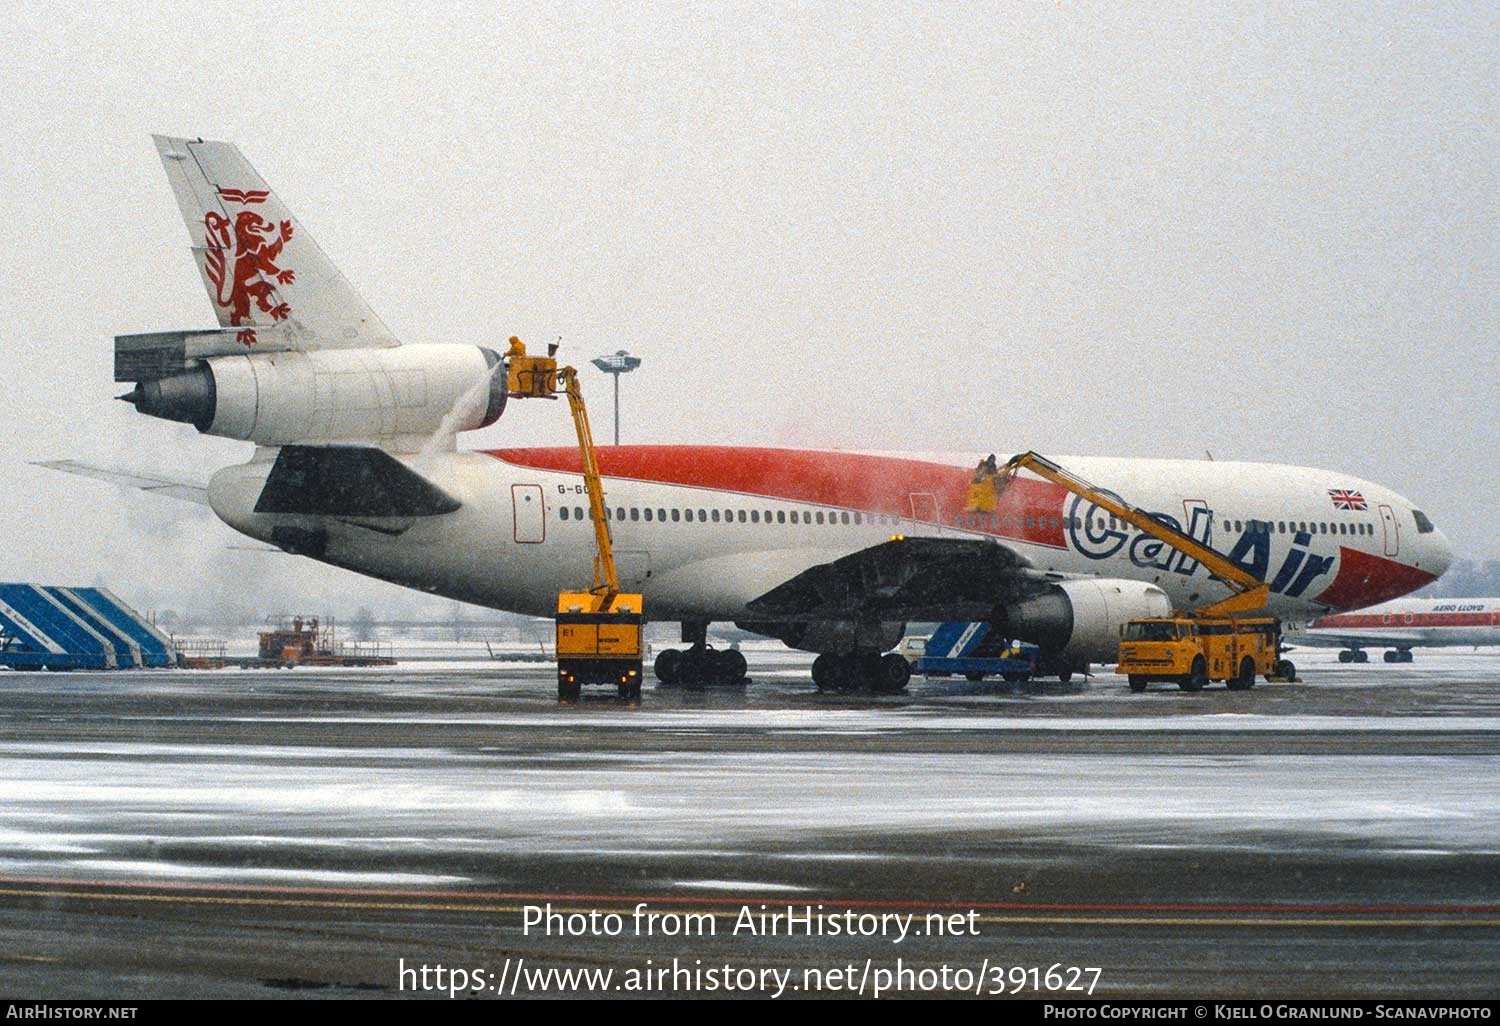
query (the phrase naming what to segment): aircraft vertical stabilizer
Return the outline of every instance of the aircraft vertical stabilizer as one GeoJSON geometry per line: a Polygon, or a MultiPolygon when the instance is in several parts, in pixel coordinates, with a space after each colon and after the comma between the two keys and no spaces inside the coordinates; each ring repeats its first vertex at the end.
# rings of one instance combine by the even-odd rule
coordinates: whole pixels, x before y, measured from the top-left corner
{"type": "Polygon", "coordinates": [[[153,136],[192,240],[194,256],[222,328],[233,329],[237,342],[251,349],[264,340],[270,348],[306,350],[398,346],[389,329],[369,307],[232,143],[153,136]]]}

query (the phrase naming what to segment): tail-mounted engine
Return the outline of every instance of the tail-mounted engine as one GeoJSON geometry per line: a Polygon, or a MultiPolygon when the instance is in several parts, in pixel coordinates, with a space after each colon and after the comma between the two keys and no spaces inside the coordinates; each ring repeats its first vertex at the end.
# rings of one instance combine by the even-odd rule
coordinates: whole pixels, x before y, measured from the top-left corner
{"type": "Polygon", "coordinates": [[[417,450],[436,434],[478,429],[496,422],[506,403],[506,376],[495,351],[468,345],[418,345],[397,347],[225,353],[223,333],[209,331],[127,336],[116,339],[116,381],[137,381],[134,391],[120,397],[147,415],[194,425],[200,432],[272,446],[300,443],[371,441],[417,450]]]}

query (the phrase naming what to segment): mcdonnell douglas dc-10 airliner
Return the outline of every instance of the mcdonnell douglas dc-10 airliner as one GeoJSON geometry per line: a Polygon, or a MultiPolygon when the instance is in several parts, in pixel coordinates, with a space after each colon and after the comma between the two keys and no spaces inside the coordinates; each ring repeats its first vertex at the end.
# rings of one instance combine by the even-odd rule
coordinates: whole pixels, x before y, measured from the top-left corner
{"type": "MultiPolygon", "coordinates": [[[[137,384],[125,398],[140,412],[255,445],[250,461],[218,470],[206,486],[133,478],[137,484],[207,503],[233,529],[299,555],[416,589],[503,610],[550,616],[559,591],[590,579],[594,546],[578,449],[524,447],[458,452],[456,435],[494,423],[506,406],[506,378],[495,350],[479,344],[401,345],[232,143],[157,137],[156,144],[190,234],[193,254],[218,318],[218,327],[118,337],[115,379],[137,384]]],[[[1064,676],[1113,657],[1123,621],[1211,603],[1230,592],[1195,562],[1052,483],[1022,474],[985,510],[969,501],[974,469],[993,446],[938,456],[750,447],[631,445],[599,449],[610,527],[625,590],[642,592],[652,618],[680,622],[689,651],[676,663],[678,676],[733,677],[744,661],[704,647],[707,624],[724,620],[823,657],[826,666],[896,688],[904,671],[879,655],[896,644],[907,621],[986,620],[1042,649],[1045,671],[1064,676]]],[[[1452,558],[1446,538],[1410,500],[1381,485],[1340,472],[1277,464],[1078,456],[1058,462],[1222,551],[1270,583],[1269,613],[1292,621],[1362,607],[1409,593],[1441,575],[1452,558]]]]}

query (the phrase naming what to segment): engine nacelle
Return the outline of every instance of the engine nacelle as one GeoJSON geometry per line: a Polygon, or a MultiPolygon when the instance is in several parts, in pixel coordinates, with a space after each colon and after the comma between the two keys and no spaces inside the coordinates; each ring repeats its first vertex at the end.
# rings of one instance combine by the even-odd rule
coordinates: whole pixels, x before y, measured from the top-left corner
{"type": "Polygon", "coordinates": [[[500,417],[506,402],[506,377],[496,353],[483,347],[459,345],[418,345],[387,348],[269,352],[208,357],[180,373],[140,383],[123,398],[147,415],[192,424],[204,433],[269,445],[357,440],[407,440],[413,449],[440,431],[452,433],[489,426],[500,417]]]}
{"type": "Polygon", "coordinates": [[[1116,659],[1121,625],[1133,619],[1168,615],[1172,604],[1163,590],[1150,583],[1121,579],[1060,581],[1042,592],[1000,608],[992,620],[1010,636],[1036,644],[1046,652],[1064,656],[1069,663],[1112,662],[1116,659]]]}

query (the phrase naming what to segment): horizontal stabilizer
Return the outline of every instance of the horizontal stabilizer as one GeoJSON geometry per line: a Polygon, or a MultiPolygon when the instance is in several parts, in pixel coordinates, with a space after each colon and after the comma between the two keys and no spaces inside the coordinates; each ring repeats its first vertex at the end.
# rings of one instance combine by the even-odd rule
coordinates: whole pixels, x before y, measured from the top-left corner
{"type": "Polygon", "coordinates": [[[462,506],[458,500],[382,449],[362,446],[312,446],[290,445],[282,447],[255,507],[255,512],[346,517],[413,517],[434,516],[454,512],[462,506]]]}
{"type": "Polygon", "coordinates": [[[202,505],[209,505],[205,485],[170,480],[149,475],[126,472],[93,466],[73,460],[36,461],[32,465],[105,481],[124,487],[139,489],[154,494],[202,505]]]}

